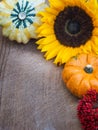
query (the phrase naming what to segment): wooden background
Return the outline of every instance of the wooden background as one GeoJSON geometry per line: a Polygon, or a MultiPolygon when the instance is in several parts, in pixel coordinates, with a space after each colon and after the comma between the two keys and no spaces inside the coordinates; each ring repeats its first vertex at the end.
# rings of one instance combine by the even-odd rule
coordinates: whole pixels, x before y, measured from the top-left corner
{"type": "Polygon", "coordinates": [[[64,66],[58,67],[52,63],[52,59],[51,61],[46,61],[43,56],[43,52],[42,54],[38,49],[37,51],[37,45],[35,45],[34,40],[32,40],[26,45],[19,44],[14,41],[13,42],[6,38],[2,36],[2,32],[0,27],[0,130],[81,130],[81,126],[79,121],[77,117],[77,107],[79,99],[78,99],[72,95],[71,94],[66,88],[63,82],[61,77],[61,73],[64,66]]]}

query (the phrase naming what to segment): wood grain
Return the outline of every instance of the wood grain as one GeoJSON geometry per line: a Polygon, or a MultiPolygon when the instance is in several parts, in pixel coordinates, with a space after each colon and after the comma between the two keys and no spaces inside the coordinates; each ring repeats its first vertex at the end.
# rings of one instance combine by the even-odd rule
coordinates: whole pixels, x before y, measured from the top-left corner
{"type": "Polygon", "coordinates": [[[61,73],[63,68],[63,66],[59,67],[55,66],[52,62],[52,60],[50,61],[46,61],[43,56],[41,52],[37,50],[37,45],[35,45],[34,40],[32,40],[26,45],[19,44],[14,41],[13,42],[2,36],[1,27],[0,30],[0,130],[81,130],[81,126],[79,121],[77,117],[77,112],[76,110],[79,99],[75,98],[66,88],[63,82],[61,77],[61,73]]]}

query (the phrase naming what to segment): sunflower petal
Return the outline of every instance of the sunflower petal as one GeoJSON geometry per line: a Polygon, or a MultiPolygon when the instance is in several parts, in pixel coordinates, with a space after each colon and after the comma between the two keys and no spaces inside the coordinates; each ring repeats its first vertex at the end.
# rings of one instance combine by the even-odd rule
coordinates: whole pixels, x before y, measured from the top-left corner
{"type": "Polygon", "coordinates": [[[86,53],[90,53],[92,50],[91,45],[93,44],[92,40],[89,40],[85,45],[81,45],[80,49],[81,47],[81,54],[82,52],[86,53]]]}
{"type": "Polygon", "coordinates": [[[64,9],[64,2],[61,0],[54,0],[56,1],[52,0],[49,0],[50,6],[60,10],[64,9]]]}
{"type": "Polygon", "coordinates": [[[55,19],[56,19],[56,15],[50,14],[52,13],[44,12],[40,12],[40,13],[42,17],[41,22],[44,22],[49,24],[53,24],[55,19]]]}
{"type": "Polygon", "coordinates": [[[40,50],[45,46],[42,44],[41,44],[36,48],[40,50]]]}
{"type": "Polygon", "coordinates": [[[58,42],[56,41],[54,42],[46,45],[42,48],[42,52],[44,52],[50,50],[50,51],[54,49],[55,47],[59,46],[58,42]]]}
{"type": "Polygon", "coordinates": [[[57,16],[59,12],[55,9],[53,8],[46,8],[46,11],[51,14],[57,16]]]}
{"type": "Polygon", "coordinates": [[[98,39],[95,35],[92,39],[93,44],[92,45],[92,49],[95,54],[98,54],[98,39]]]}
{"type": "Polygon", "coordinates": [[[89,1],[85,2],[86,6],[88,6],[88,8],[95,12],[97,11],[98,7],[98,1],[96,0],[87,0],[89,1]]]}
{"type": "Polygon", "coordinates": [[[45,28],[39,32],[41,33],[37,35],[39,36],[38,37],[46,36],[45,37],[48,35],[54,34],[54,30],[48,27],[49,28],[45,28]]]}
{"type": "Polygon", "coordinates": [[[41,38],[44,40],[41,40],[41,39],[36,42],[38,44],[45,44],[46,45],[56,41],[56,37],[54,35],[50,35],[44,38],[41,38]]]}
{"type": "Polygon", "coordinates": [[[64,49],[63,45],[58,53],[56,58],[54,62],[56,64],[60,64],[58,65],[62,64],[62,54],[64,50],[64,49]]]}
{"type": "Polygon", "coordinates": [[[93,22],[94,27],[97,27],[98,29],[98,19],[95,19],[93,22]]]}
{"type": "Polygon", "coordinates": [[[46,60],[49,60],[53,58],[57,55],[61,48],[61,46],[58,46],[56,47],[52,50],[50,51],[49,49],[45,55],[46,60]]]}
{"type": "Polygon", "coordinates": [[[93,36],[98,36],[98,27],[94,28],[93,32],[93,36]]]}

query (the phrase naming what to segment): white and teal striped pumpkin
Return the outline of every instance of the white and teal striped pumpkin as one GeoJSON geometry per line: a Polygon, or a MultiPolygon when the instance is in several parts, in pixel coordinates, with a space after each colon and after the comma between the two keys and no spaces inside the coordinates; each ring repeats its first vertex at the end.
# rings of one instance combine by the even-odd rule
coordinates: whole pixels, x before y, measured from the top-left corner
{"type": "Polygon", "coordinates": [[[40,24],[41,23],[40,21],[40,17],[36,14],[40,11],[44,10],[45,6],[46,8],[45,0],[4,0],[0,2],[0,25],[2,26],[3,30],[3,35],[7,37],[9,37],[10,40],[16,40],[17,42],[26,44],[31,38],[35,38],[37,37],[35,32],[36,28],[36,26],[40,24]]]}

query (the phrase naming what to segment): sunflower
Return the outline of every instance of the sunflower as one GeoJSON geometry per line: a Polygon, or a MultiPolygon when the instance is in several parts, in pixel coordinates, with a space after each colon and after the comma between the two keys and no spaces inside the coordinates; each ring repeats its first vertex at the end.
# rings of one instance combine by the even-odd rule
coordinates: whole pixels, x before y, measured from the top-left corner
{"type": "Polygon", "coordinates": [[[42,24],[37,28],[37,31],[38,37],[42,37],[36,42],[39,46],[38,45],[38,49],[41,49],[42,52],[46,52],[45,55],[46,60],[48,60],[54,58],[54,63],[59,65],[65,63],[72,57],[78,54],[83,53],[94,53],[98,54],[98,4],[97,0],[53,0],[49,0],[50,6],[43,11],[42,11],[38,14],[42,16],[41,22],[42,20],[42,24]]]}
{"type": "Polygon", "coordinates": [[[31,38],[36,38],[36,35],[35,30],[37,25],[40,24],[40,19],[38,15],[37,17],[37,14],[38,12],[43,10],[46,7],[45,0],[2,0],[0,3],[0,24],[3,28],[3,35],[9,37],[10,40],[16,40],[17,42],[26,44],[29,40],[31,38]]]}

